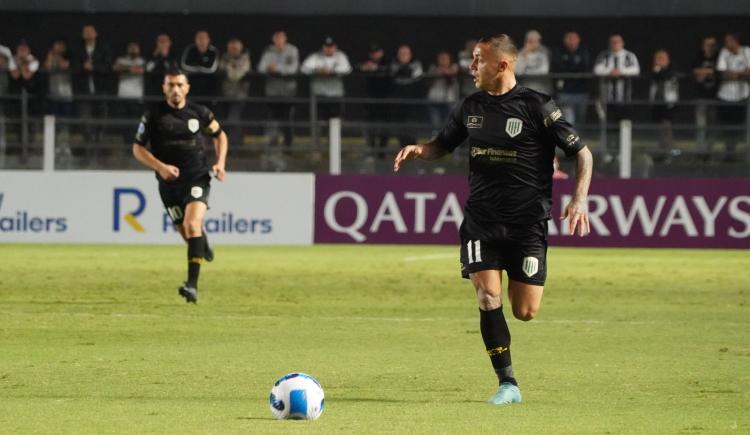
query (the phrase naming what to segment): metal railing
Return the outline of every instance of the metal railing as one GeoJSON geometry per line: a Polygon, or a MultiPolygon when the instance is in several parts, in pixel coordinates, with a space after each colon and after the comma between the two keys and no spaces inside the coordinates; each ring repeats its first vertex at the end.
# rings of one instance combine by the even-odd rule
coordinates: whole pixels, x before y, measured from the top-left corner
{"type": "MultiPolygon", "coordinates": [[[[356,95],[363,93],[353,91],[346,97],[319,97],[302,88],[298,97],[272,97],[253,95],[243,98],[211,96],[190,98],[214,108],[225,130],[229,132],[233,155],[247,154],[246,162],[239,166],[244,170],[294,170],[324,172],[336,167],[345,172],[382,172],[389,169],[391,155],[403,141],[393,145],[393,137],[427,140],[439,127],[428,117],[430,109],[452,105],[419,98],[376,98],[356,95]],[[322,117],[321,108],[332,105],[345,108],[338,135],[322,134],[330,125],[329,120],[322,117]],[[271,118],[268,107],[276,104],[287,104],[294,114],[283,119],[271,118]],[[371,143],[372,136],[384,136],[390,139],[384,150],[371,143]],[[335,158],[326,145],[339,140],[338,164],[331,166],[335,158]],[[291,131],[294,143],[287,148],[280,144],[285,129],[291,131]],[[262,163],[278,154],[290,164],[262,163]],[[228,116],[233,105],[240,105],[240,116],[228,116]],[[358,169],[358,165],[376,159],[374,167],[358,169]]],[[[592,91],[585,103],[587,117],[576,125],[584,140],[597,154],[597,170],[604,175],[617,176],[629,172],[635,176],[688,175],[695,173],[712,176],[750,176],[750,126],[748,102],[728,103],[717,100],[685,99],[673,103],[674,119],[666,125],[651,119],[650,112],[660,104],[643,98],[643,91],[634,86],[634,98],[618,103],[609,102],[594,92],[604,79],[588,74],[556,74],[543,77],[552,80],[569,78],[586,79],[592,91]],[[694,121],[697,109],[715,112],[723,107],[745,108],[745,118],[735,124],[716,123],[710,119],[703,123],[694,121]],[[631,120],[631,159],[622,156],[621,119],[631,120]],[[730,135],[741,145],[731,150],[726,159],[720,158],[716,145],[730,135]],[[675,146],[667,148],[658,145],[658,136],[667,129],[675,146]],[[609,113],[612,108],[623,109],[629,116],[617,119],[609,113]],[[630,171],[626,170],[626,162],[633,162],[630,171]]],[[[113,96],[79,96],[67,101],[56,101],[44,95],[32,95],[22,90],[21,94],[0,97],[3,110],[0,114],[0,168],[41,168],[43,157],[43,114],[51,111],[51,102],[68,105],[66,116],[56,116],[54,144],[58,160],[65,160],[67,153],[72,154],[72,165],[59,164],[57,168],[137,168],[128,155],[142,105],[163,100],[161,96],[148,96],[134,101],[113,96]],[[86,117],[74,115],[84,105],[103,107],[86,117]],[[127,106],[132,113],[124,115],[127,106]]],[[[465,170],[462,158],[456,157],[445,168],[449,171],[465,170]]],[[[363,80],[372,76],[352,75],[349,80],[363,80]]],[[[415,172],[433,170],[416,164],[415,172]]],[[[347,89],[357,87],[348,81],[347,89]]]]}

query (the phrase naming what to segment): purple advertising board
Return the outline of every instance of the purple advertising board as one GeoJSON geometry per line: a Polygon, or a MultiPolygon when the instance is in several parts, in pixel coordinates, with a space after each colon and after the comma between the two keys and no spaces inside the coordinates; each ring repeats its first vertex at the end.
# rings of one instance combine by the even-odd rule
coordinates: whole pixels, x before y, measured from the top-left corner
{"type": "MultiPolygon", "coordinates": [[[[584,237],[564,235],[566,224],[558,219],[574,188],[574,180],[556,180],[553,191],[553,218],[550,222],[550,245],[565,246],[630,247],[743,248],[750,248],[750,179],[725,180],[713,179],[593,179],[589,196],[590,234],[584,237]]],[[[458,176],[317,176],[315,194],[315,243],[398,243],[421,244],[458,244],[457,230],[463,217],[462,209],[468,195],[467,178],[458,176]]]]}

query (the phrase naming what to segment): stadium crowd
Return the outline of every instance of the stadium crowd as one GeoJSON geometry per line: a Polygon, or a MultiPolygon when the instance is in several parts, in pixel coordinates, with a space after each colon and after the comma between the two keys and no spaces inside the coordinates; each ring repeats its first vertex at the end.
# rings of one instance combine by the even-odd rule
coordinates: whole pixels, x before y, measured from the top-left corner
{"type": "MultiPolygon", "coordinates": [[[[317,117],[325,119],[341,116],[343,106],[335,97],[350,96],[342,77],[358,73],[364,81],[362,97],[428,100],[428,120],[435,131],[439,128],[454,103],[475,89],[469,71],[475,41],[469,40],[459,53],[441,49],[427,65],[415,56],[409,44],[401,44],[392,53],[377,43],[371,43],[368,52],[349,56],[331,36],[323,40],[318,51],[302,56],[283,30],[273,33],[270,44],[260,53],[256,63],[240,38],[231,38],[219,49],[206,30],[196,31],[193,43],[181,49],[174,47],[169,34],[156,35],[153,48],[145,52],[137,41],[131,41],[117,57],[105,41],[101,41],[94,25],[84,25],[77,40],[56,39],[44,55],[38,56],[25,41],[20,41],[13,49],[0,44],[0,96],[23,92],[40,98],[33,110],[65,117],[99,118],[106,117],[132,118],[140,112],[143,97],[160,96],[163,71],[177,65],[190,76],[192,97],[210,97],[221,101],[223,115],[230,124],[240,122],[245,106],[243,100],[252,94],[278,98],[268,106],[270,126],[276,125],[274,139],[290,145],[293,139],[290,123],[294,116],[294,105],[283,100],[307,93],[321,97],[317,117]],[[122,100],[113,105],[105,100],[79,97],[108,96],[122,100]],[[301,77],[309,80],[309,91],[300,89],[301,77]]],[[[714,36],[705,37],[697,49],[694,63],[687,68],[679,68],[672,64],[669,51],[662,48],[638,55],[626,49],[626,42],[621,34],[610,35],[607,49],[595,55],[587,49],[576,31],[565,32],[558,47],[551,49],[543,44],[542,36],[537,30],[529,30],[520,44],[516,71],[524,85],[555,96],[571,123],[585,123],[590,102],[595,98],[602,102],[608,119],[616,121],[628,116],[628,103],[633,97],[633,77],[647,78],[652,123],[664,125],[658,142],[665,150],[673,146],[671,125],[676,104],[680,99],[680,79],[690,79],[690,95],[707,104],[696,104],[695,121],[698,126],[716,123],[736,126],[746,123],[746,106],[741,104],[725,105],[710,102],[743,102],[750,96],[750,47],[742,45],[738,33],[727,33],[721,40],[714,36]],[[591,77],[604,78],[596,89],[591,86],[591,77]]],[[[406,105],[387,106],[374,104],[364,107],[369,120],[374,122],[413,121],[417,107],[406,105]]],[[[371,147],[383,149],[388,139],[387,132],[375,132],[367,137],[371,147]]],[[[734,150],[739,136],[730,134],[724,139],[729,156],[734,150]]],[[[399,138],[401,144],[411,143],[415,138],[403,132],[399,138]]],[[[708,142],[704,137],[697,147],[706,147],[708,142]]]]}

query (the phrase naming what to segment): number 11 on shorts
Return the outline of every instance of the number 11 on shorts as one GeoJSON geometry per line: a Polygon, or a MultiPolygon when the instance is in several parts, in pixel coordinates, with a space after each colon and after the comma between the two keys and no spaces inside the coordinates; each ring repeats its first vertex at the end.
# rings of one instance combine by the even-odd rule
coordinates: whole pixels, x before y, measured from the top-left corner
{"type": "Polygon", "coordinates": [[[478,240],[474,241],[469,240],[467,244],[467,248],[468,258],[469,263],[482,262],[481,251],[481,241],[478,240]]]}

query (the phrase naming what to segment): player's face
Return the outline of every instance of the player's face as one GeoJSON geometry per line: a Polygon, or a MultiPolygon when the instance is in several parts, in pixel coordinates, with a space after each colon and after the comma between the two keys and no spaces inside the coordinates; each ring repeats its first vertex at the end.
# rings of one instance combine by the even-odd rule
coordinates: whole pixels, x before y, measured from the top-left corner
{"type": "Polygon", "coordinates": [[[479,43],[474,47],[473,54],[473,59],[470,70],[474,79],[475,86],[479,89],[490,91],[496,90],[499,86],[502,73],[508,68],[508,62],[500,57],[498,53],[489,44],[479,43]]]}
{"type": "Polygon", "coordinates": [[[175,106],[180,106],[184,101],[190,89],[190,86],[185,75],[179,74],[181,75],[167,75],[164,80],[163,89],[164,94],[169,102],[170,103],[175,106]]]}

